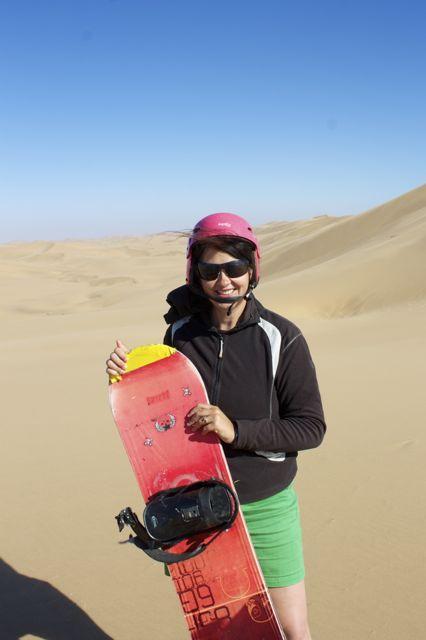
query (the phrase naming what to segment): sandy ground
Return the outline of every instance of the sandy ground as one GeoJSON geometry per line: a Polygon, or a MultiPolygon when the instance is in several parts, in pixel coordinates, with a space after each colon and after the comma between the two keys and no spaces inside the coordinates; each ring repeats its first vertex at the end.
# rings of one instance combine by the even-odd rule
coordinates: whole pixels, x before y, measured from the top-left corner
{"type": "MultiPolygon", "coordinates": [[[[183,640],[187,635],[173,587],[159,566],[131,547],[120,545],[113,515],[126,504],[139,505],[138,488],[109,412],[104,364],[117,336],[130,346],[163,340],[166,292],[182,283],[185,239],[174,233],[148,237],[60,242],[42,242],[0,245],[2,420],[1,499],[0,638],[93,639],[135,640],[146,639],[183,640]]],[[[263,246],[263,274],[256,296],[268,307],[292,319],[305,333],[315,361],[327,416],[328,432],[322,447],[299,455],[298,489],[303,521],[310,619],[314,640],[423,638],[426,619],[423,606],[426,520],[424,505],[426,306],[426,187],[421,187],[376,209],[351,217],[272,223],[257,229],[263,246]]]]}

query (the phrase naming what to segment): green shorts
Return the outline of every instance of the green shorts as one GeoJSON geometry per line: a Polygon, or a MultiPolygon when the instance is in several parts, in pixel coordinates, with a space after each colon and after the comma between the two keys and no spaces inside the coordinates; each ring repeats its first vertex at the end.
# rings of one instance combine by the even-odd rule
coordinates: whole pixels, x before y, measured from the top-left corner
{"type": "MultiPolygon", "coordinates": [[[[274,495],[265,499],[241,505],[241,509],[260,565],[264,576],[267,587],[277,587],[288,586],[298,583],[304,578],[305,572],[303,554],[301,524],[297,496],[292,483],[290,486],[274,495]]],[[[166,575],[170,575],[166,565],[164,565],[166,575]]]]}
{"type": "Polygon", "coordinates": [[[305,573],[302,542],[302,534],[297,496],[292,483],[290,486],[274,495],[265,499],[241,505],[242,510],[256,554],[268,587],[275,587],[290,586],[303,580],[305,573]]]}

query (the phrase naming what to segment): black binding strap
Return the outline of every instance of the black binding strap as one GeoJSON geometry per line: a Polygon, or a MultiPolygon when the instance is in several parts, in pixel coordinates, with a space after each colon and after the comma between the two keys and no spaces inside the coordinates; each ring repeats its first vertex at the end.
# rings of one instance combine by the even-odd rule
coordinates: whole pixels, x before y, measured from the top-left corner
{"type": "MultiPolygon", "coordinates": [[[[206,528],[203,532],[216,532],[207,543],[193,543],[186,552],[176,553],[169,552],[169,548],[182,541],[191,539],[191,534],[160,541],[153,538],[129,506],[124,509],[115,517],[120,531],[127,525],[131,527],[136,536],[130,535],[129,540],[153,559],[160,562],[171,564],[192,558],[201,553],[224,531],[229,529],[237,517],[239,505],[237,496],[231,487],[222,481],[212,478],[211,480],[201,481],[173,489],[160,492],[151,497],[145,510],[156,500],[171,496],[177,496],[207,487],[223,487],[232,499],[233,507],[229,517],[220,526],[213,528],[206,528]]],[[[197,535],[202,532],[198,530],[197,535]]]]}

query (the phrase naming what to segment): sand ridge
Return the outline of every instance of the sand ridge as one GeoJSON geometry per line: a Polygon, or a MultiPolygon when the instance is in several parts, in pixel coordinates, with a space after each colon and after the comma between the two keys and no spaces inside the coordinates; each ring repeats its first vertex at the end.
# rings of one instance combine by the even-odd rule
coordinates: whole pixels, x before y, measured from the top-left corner
{"type": "MultiPolygon", "coordinates": [[[[262,248],[262,286],[267,298],[277,298],[292,313],[304,316],[340,317],[426,300],[426,185],[380,206],[359,215],[336,218],[321,216],[310,220],[266,225],[257,229],[262,248]]],[[[42,242],[0,245],[0,258],[4,275],[2,282],[3,302],[0,309],[4,313],[74,313],[82,309],[88,310],[127,304],[146,292],[150,294],[174,284],[179,285],[184,264],[184,249],[186,241],[184,234],[169,232],[146,237],[105,239],[97,241],[42,242]],[[26,295],[25,289],[32,280],[31,295],[26,295]]]]}

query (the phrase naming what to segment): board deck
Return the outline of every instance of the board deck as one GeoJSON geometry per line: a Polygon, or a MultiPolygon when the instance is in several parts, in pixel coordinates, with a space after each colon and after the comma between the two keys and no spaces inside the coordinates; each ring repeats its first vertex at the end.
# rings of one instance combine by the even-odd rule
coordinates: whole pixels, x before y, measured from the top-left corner
{"type": "MultiPolygon", "coordinates": [[[[202,435],[191,431],[185,424],[185,416],[196,404],[209,402],[202,379],[195,367],[183,354],[163,345],[135,349],[133,360],[132,353],[128,354],[128,369],[135,368],[110,386],[110,401],[115,421],[132,466],[145,502],[156,492],[215,477],[234,487],[222,448],[216,434],[202,435]]],[[[189,560],[168,565],[173,582],[180,600],[191,637],[198,640],[233,640],[244,637],[251,640],[273,640],[285,638],[275,614],[241,512],[232,527],[218,536],[203,553],[189,560]]],[[[189,546],[185,541],[174,546],[172,552],[184,551],[189,546]]],[[[204,533],[191,540],[207,542],[213,535],[204,533]]]]}

